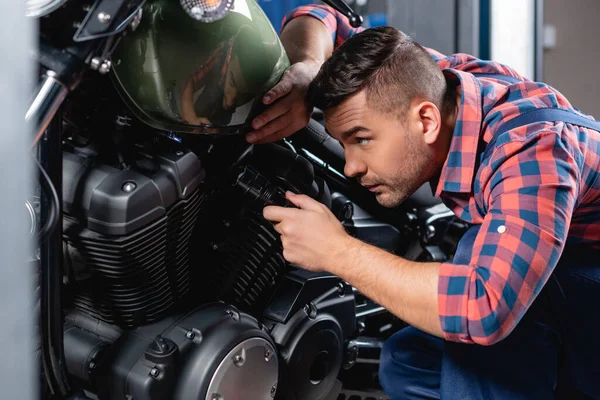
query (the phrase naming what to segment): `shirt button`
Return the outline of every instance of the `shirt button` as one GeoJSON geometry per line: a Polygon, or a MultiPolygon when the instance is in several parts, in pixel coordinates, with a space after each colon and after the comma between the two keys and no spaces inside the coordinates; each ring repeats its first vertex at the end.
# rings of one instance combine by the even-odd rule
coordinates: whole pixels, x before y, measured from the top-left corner
{"type": "Polygon", "coordinates": [[[501,234],[505,232],[506,230],[506,229],[505,225],[500,225],[499,227],[498,225],[497,232],[501,234]]]}

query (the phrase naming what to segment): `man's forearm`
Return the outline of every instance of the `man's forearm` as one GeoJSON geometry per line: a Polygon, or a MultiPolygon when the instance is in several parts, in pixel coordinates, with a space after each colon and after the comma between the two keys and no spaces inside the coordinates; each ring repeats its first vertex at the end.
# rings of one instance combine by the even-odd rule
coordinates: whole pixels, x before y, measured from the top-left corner
{"type": "Polygon", "coordinates": [[[333,273],[351,284],[364,295],[381,305],[407,323],[419,329],[439,337],[443,337],[438,310],[438,278],[440,263],[419,263],[406,260],[353,238],[349,237],[342,249],[328,267],[329,272],[333,273]]]}
{"type": "Polygon", "coordinates": [[[320,65],[330,57],[333,51],[333,44],[331,36],[323,23],[313,17],[305,16],[292,19],[285,27],[281,33],[280,37],[283,45],[292,64],[299,62],[310,62],[320,65]]]}

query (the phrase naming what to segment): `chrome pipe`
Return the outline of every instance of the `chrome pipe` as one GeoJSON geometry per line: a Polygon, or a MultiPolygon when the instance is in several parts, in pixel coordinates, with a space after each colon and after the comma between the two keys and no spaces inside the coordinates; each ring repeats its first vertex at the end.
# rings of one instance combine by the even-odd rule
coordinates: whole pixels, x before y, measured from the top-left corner
{"type": "Polygon", "coordinates": [[[56,74],[52,71],[48,71],[38,87],[38,90],[26,113],[25,118],[26,123],[33,124],[33,130],[35,134],[32,146],[35,146],[47,128],[50,122],[63,102],[69,92],[68,88],[55,77],[56,74]]]}

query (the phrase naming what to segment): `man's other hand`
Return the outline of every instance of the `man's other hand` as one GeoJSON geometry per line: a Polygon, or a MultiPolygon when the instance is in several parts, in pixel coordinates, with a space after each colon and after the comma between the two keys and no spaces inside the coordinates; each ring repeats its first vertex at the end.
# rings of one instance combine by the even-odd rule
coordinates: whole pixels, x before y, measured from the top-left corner
{"type": "Polygon", "coordinates": [[[268,206],[263,209],[264,218],[273,222],[275,229],[281,236],[281,241],[283,245],[283,255],[286,260],[303,268],[314,272],[329,271],[338,260],[336,255],[340,254],[348,244],[350,237],[345,231],[341,224],[326,206],[305,195],[298,195],[287,191],[286,198],[298,208],[287,208],[275,206],[268,206]]]}
{"type": "Polygon", "coordinates": [[[246,136],[247,141],[251,143],[262,143],[273,142],[289,136],[301,129],[307,125],[312,111],[312,107],[308,107],[304,100],[309,85],[320,69],[320,63],[299,62],[290,66],[285,72],[277,85],[272,88],[263,98],[263,103],[268,105],[267,109],[252,121],[253,131],[246,136]]]}

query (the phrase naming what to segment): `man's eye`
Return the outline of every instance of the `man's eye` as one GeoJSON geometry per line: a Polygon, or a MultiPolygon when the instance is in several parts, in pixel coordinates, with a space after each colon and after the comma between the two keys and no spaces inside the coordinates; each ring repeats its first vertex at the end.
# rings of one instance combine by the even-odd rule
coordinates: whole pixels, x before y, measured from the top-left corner
{"type": "Polygon", "coordinates": [[[365,145],[369,143],[371,139],[367,138],[357,138],[357,143],[361,145],[365,145]]]}

